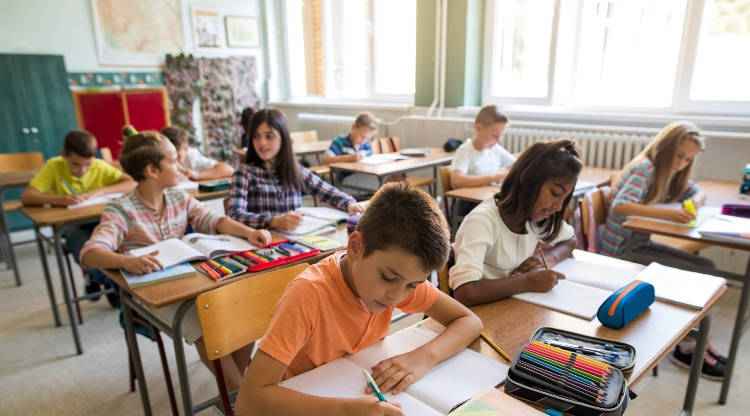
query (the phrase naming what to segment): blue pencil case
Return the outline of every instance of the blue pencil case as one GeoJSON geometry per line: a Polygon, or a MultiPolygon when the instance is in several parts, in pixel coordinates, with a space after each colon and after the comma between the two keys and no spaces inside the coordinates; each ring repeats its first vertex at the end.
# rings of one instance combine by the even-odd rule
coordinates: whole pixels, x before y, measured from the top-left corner
{"type": "Polygon", "coordinates": [[[655,292],[654,288],[651,284],[638,280],[634,280],[627,285],[613,293],[600,307],[597,314],[598,319],[604,326],[615,329],[622,328],[633,320],[649,307],[655,300],[655,292]]]}

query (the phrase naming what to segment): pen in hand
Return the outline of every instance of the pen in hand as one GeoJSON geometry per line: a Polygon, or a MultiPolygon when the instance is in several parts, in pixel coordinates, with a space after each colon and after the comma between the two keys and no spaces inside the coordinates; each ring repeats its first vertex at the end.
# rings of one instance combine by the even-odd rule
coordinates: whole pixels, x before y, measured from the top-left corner
{"type": "Polygon", "coordinates": [[[387,402],[386,400],[369,373],[365,369],[361,369],[365,377],[367,383],[373,391],[377,396],[379,400],[383,402],[387,402]]]}

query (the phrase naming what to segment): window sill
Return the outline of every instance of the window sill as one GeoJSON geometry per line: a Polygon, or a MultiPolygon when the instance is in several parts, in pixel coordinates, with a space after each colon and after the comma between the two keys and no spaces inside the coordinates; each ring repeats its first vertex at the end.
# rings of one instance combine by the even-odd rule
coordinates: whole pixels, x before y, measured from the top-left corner
{"type": "Polygon", "coordinates": [[[284,106],[307,107],[313,106],[323,108],[356,108],[378,110],[394,110],[407,111],[415,107],[412,103],[384,102],[378,102],[363,100],[356,100],[348,101],[327,99],[322,97],[318,98],[299,98],[286,101],[273,101],[268,103],[269,106],[284,106]]]}

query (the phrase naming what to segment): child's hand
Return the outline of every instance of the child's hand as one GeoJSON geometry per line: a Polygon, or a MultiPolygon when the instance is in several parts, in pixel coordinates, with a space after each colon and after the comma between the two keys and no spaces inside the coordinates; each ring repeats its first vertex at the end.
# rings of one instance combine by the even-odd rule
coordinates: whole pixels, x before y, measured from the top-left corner
{"type": "Polygon", "coordinates": [[[357,162],[363,159],[365,157],[360,153],[358,152],[353,155],[354,162],[357,162]]]}
{"type": "Polygon", "coordinates": [[[156,257],[159,253],[158,250],[149,254],[137,257],[128,258],[123,268],[127,271],[138,274],[143,274],[155,271],[162,270],[163,266],[156,257]]]}
{"type": "MultiPolygon", "coordinates": [[[[427,372],[430,369],[431,365],[418,349],[407,353],[398,355],[382,361],[372,367],[372,376],[381,391],[386,392],[393,388],[392,394],[397,394],[412,383],[422,378],[427,372]]],[[[371,394],[372,390],[368,385],[365,390],[366,394],[371,394]]]]}
{"type": "Polygon", "coordinates": [[[60,201],[58,205],[65,206],[67,206],[81,203],[85,201],[87,199],[80,195],[63,195],[65,196],[60,196],[60,201]]]}
{"type": "Polygon", "coordinates": [[[557,284],[559,279],[565,279],[564,275],[553,270],[541,269],[534,269],[527,273],[527,282],[528,286],[527,291],[536,292],[548,292],[557,284]]]}
{"type": "Polygon", "coordinates": [[[275,229],[279,229],[283,231],[290,231],[296,229],[302,222],[303,214],[289,213],[284,215],[273,217],[269,223],[269,228],[275,229]]]}
{"type": "Polygon", "coordinates": [[[189,177],[182,173],[179,173],[178,176],[179,181],[182,182],[190,180],[189,177]]]}
{"type": "Polygon", "coordinates": [[[264,247],[269,244],[272,238],[270,232],[266,230],[251,230],[246,236],[247,240],[251,243],[257,246],[264,247]]]}
{"type": "Polygon", "coordinates": [[[83,198],[84,200],[92,198],[100,195],[104,195],[104,193],[100,190],[93,190],[91,191],[79,194],[79,196],[83,198]]]}
{"type": "Polygon", "coordinates": [[[537,269],[544,269],[544,265],[540,258],[532,256],[523,262],[513,271],[512,275],[525,273],[532,270],[537,269]]]}
{"type": "Polygon", "coordinates": [[[190,180],[197,180],[198,178],[198,173],[192,170],[188,169],[184,169],[182,172],[182,174],[190,180]]]}
{"type": "Polygon", "coordinates": [[[360,205],[356,203],[352,203],[347,206],[347,210],[349,214],[350,215],[354,215],[359,214],[364,212],[364,208],[360,205]]]}
{"type": "Polygon", "coordinates": [[[680,210],[665,210],[667,211],[664,219],[674,222],[681,223],[687,223],[696,219],[696,216],[690,212],[686,209],[682,209],[680,210]]]}
{"type": "Polygon", "coordinates": [[[401,410],[401,405],[396,402],[380,402],[377,398],[368,397],[364,398],[352,399],[354,405],[351,414],[371,416],[404,416],[404,414],[401,410]]]}

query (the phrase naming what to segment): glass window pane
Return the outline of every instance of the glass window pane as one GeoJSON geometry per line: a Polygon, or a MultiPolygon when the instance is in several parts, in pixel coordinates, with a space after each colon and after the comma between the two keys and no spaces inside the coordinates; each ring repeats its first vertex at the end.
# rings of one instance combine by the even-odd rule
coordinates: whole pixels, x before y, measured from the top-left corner
{"type": "Polygon", "coordinates": [[[575,104],[594,105],[655,107],[666,107],[671,105],[686,4],[686,0],[584,0],[575,91],[575,104]]]}
{"type": "Polygon", "coordinates": [[[374,37],[375,91],[380,94],[415,94],[416,34],[416,0],[374,0],[374,37]]]}
{"type": "Polygon", "coordinates": [[[326,90],[328,94],[335,96],[359,98],[367,97],[368,93],[369,75],[368,9],[369,9],[368,0],[330,0],[330,34],[331,56],[326,69],[332,82],[332,88],[326,90]]]}
{"type": "Polygon", "coordinates": [[[291,96],[307,96],[305,56],[305,45],[303,31],[303,0],[286,0],[287,29],[288,59],[289,64],[291,96]]]}
{"type": "Polygon", "coordinates": [[[554,12],[554,0],[498,0],[495,20],[491,91],[492,95],[502,97],[546,97],[548,92],[548,74],[554,12]]]}
{"type": "Polygon", "coordinates": [[[695,100],[711,100],[750,101],[750,77],[747,72],[750,67],[750,0],[706,0],[702,26],[690,97],[695,100]]]}

